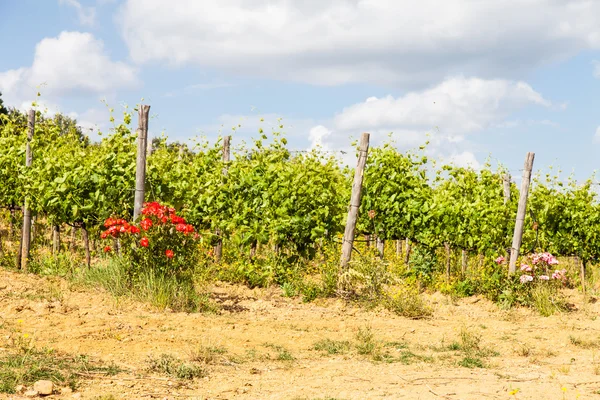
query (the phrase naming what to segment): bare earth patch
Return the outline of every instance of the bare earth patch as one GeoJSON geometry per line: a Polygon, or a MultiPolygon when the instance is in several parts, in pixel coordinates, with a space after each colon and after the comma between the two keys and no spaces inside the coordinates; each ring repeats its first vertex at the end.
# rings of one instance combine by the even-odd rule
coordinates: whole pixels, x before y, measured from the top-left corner
{"type": "MultiPolygon", "coordinates": [[[[586,303],[580,294],[569,293],[577,311],[545,318],[524,309],[502,311],[484,299],[470,298],[454,302],[438,294],[427,297],[434,310],[433,318],[421,320],[406,319],[381,310],[369,311],[334,300],[303,304],[300,300],[283,298],[278,289],[263,290],[227,285],[217,285],[211,289],[222,310],[219,314],[193,314],[161,312],[146,305],[112,297],[108,293],[73,287],[64,280],[22,275],[0,270],[0,359],[5,358],[25,335],[36,348],[51,348],[65,354],[89,356],[89,361],[118,366],[120,372],[112,376],[78,371],[79,381],[74,393],[84,399],[166,399],[482,399],[576,399],[600,398],[600,346],[600,303],[586,303]]],[[[73,398],[73,393],[55,394],[52,398],[73,398]]],[[[17,394],[0,394],[0,398],[22,398],[17,394]]]]}

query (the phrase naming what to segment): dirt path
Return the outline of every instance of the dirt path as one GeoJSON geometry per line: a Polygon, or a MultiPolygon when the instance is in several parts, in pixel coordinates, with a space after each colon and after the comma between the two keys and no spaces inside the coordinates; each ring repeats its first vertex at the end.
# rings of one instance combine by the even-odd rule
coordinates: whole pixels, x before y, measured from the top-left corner
{"type": "MultiPolygon", "coordinates": [[[[431,320],[413,321],[381,311],[365,311],[334,300],[303,304],[298,300],[281,297],[278,290],[253,290],[232,286],[219,286],[212,288],[224,308],[220,315],[162,313],[140,303],[115,299],[104,292],[74,288],[62,280],[22,275],[0,270],[0,355],[8,350],[10,339],[26,333],[33,336],[36,347],[45,346],[74,354],[87,354],[93,359],[116,363],[127,371],[112,377],[83,379],[77,392],[84,399],[111,395],[121,399],[180,398],[213,399],[519,399],[583,399],[600,398],[600,340],[599,304],[584,304],[575,292],[571,294],[579,309],[573,313],[545,318],[526,310],[502,311],[484,299],[470,298],[453,303],[442,295],[429,296],[436,312],[431,320]],[[188,381],[146,371],[149,358],[169,354],[187,361],[201,347],[214,350],[204,354],[208,376],[188,381]],[[314,349],[316,343],[327,339],[342,347],[332,354],[314,349]],[[482,362],[483,368],[467,368],[458,364],[475,366],[482,362]],[[373,337],[370,343],[365,333],[368,327],[373,337]],[[355,338],[360,329],[364,338],[355,338]],[[509,392],[517,389],[514,398],[509,392]]],[[[52,398],[73,398],[70,394],[52,398]]],[[[0,398],[20,398],[14,394],[0,398]]]]}

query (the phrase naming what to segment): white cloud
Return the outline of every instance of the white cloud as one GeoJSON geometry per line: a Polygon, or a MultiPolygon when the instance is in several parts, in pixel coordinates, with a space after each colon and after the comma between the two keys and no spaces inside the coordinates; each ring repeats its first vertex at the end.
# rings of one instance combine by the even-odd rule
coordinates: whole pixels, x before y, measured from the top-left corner
{"type": "Polygon", "coordinates": [[[173,65],[193,64],[248,75],[329,85],[357,82],[400,85],[417,88],[459,73],[485,78],[500,77],[513,79],[540,65],[569,57],[583,50],[600,48],[600,2],[587,0],[510,0],[506,1],[436,0],[336,0],[328,1],[250,0],[178,0],[175,4],[161,0],[127,0],[117,14],[120,28],[132,58],[139,63],[161,61],[173,65]]]}
{"type": "Polygon", "coordinates": [[[449,161],[454,164],[460,167],[471,167],[478,170],[481,166],[479,162],[477,161],[476,157],[472,152],[468,151],[464,151],[457,154],[453,154],[449,157],[449,161]]]}
{"type": "Polygon", "coordinates": [[[598,126],[594,135],[593,140],[596,143],[600,143],[600,126],[598,126]]]}
{"type": "MultiPolygon", "coordinates": [[[[526,83],[507,80],[486,80],[478,78],[454,77],[428,89],[410,92],[400,97],[387,96],[382,98],[370,97],[363,102],[346,107],[328,122],[312,129],[329,133],[321,139],[328,148],[338,149],[346,144],[350,135],[357,137],[360,132],[371,132],[371,145],[376,146],[386,140],[390,131],[398,148],[403,149],[413,148],[429,140],[430,144],[428,152],[438,158],[450,161],[462,166],[470,165],[478,169],[480,165],[471,149],[468,137],[503,123],[508,125],[506,118],[514,112],[530,105],[547,108],[553,108],[553,103],[545,98],[526,83]]],[[[550,124],[553,122],[543,120],[536,123],[550,124]]]]}
{"type": "Polygon", "coordinates": [[[331,131],[322,125],[318,125],[310,129],[308,138],[310,142],[310,146],[309,149],[314,149],[318,147],[322,148],[323,150],[327,150],[328,146],[323,144],[323,139],[324,139],[331,135],[331,131]]]}
{"type": "Polygon", "coordinates": [[[86,94],[103,94],[109,92],[113,92],[119,88],[130,88],[139,86],[140,82],[136,74],[136,69],[122,62],[112,61],[107,54],[102,41],[95,39],[90,33],[72,32],[62,32],[57,38],[45,38],[36,45],[33,63],[30,67],[26,67],[0,72],[0,89],[6,97],[8,103],[16,104],[36,96],[37,86],[44,85],[40,90],[44,96],[56,96],[86,94]]]}
{"type": "Polygon", "coordinates": [[[80,25],[90,26],[94,26],[96,21],[96,11],[94,7],[86,7],[82,6],[80,2],[76,0],[59,0],[59,4],[68,6],[73,8],[76,10],[80,25]]]}
{"type": "Polygon", "coordinates": [[[488,127],[513,111],[529,104],[551,107],[552,103],[543,97],[526,83],[503,80],[485,80],[477,78],[456,77],[448,79],[437,86],[421,91],[408,93],[401,97],[395,98],[391,96],[380,98],[370,98],[365,101],[346,108],[334,118],[335,128],[343,131],[373,129],[390,131],[396,128],[425,131],[438,127],[444,134],[460,135],[479,131],[488,127]]]}

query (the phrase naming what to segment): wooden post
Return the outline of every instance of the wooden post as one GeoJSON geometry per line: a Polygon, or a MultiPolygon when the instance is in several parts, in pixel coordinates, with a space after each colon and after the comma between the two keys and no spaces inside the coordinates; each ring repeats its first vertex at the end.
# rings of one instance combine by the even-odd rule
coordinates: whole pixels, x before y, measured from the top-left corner
{"type": "Polygon", "coordinates": [[[406,247],[405,259],[405,263],[407,266],[409,265],[411,249],[411,243],[409,238],[407,238],[405,239],[406,247]]]}
{"type": "Polygon", "coordinates": [[[504,203],[505,205],[509,203],[511,196],[511,177],[509,173],[507,173],[503,175],[503,185],[504,199],[504,203]]]}
{"type": "Polygon", "coordinates": [[[89,268],[91,264],[91,259],[90,248],[89,237],[87,229],[85,225],[83,225],[81,230],[82,234],[82,240],[83,238],[85,252],[86,262],[87,267],[89,268]]]}
{"type": "Polygon", "coordinates": [[[379,254],[379,256],[382,260],[384,257],[384,255],[385,241],[378,236],[376,238],[376,247],[379,254]]]}
{"type": "MultiPolygon", "coordinates": [[[[510,202],[511,194],[511,177],[509,173],[507,173],[503,175],[503,185],[504,201],[504,205],[506,205],[510,202]]],[[[511,256],[511,252],[509,248],[507,251],[506,260],[510,260],[511,256]]]]}
{"type": "Polygon", "coordinates": [[[463,278],[465,275],[467,270],[468,262],[468,256],[466,250],[463,249],[462,252],[461,256],[462,260],[461,265],[461,271],[463,278]]]}
{"type": "Polygon", "coordinates": [[[342,247],[341,264],[341,269],[346,269],[347,266],[351,258],[351,254],[355,235],[355,229],[360,205],[363,177],[365,167],[368,153],[370,133],[363,133],[360,141],[359,154],[352,189],[351,199],[348,212],[342,247]]]}
{"type": "Polygon", "coordinates": [[[10,215],[9,234],[9,239],[12,240],[14,233],[14,223],[16,219],[16,214],[15,209],[11,207],[10,211],[10,215]]]}
{"type": "Polygon", "coordinates": [[[53,233],[52,237],[53,241],[53,248],[52,252],[56,257],[60,251],[60,226],[58,225],[54,225],[53,228],[53,233]]]}
{"type": "Polygon", "coordinates": [[[511,249],[511,253],[509,267],[509,274],[514,274],[516,271],[516,264],[522,242],[523,227],[526,214],[527,203],[532,170],[535,154],[531,152],[528,152],[525,160],[520,193],[516,222],[511,249]]]}
{"type": "MultiPolygon", "coordinates": [[[[222,159],[224,166],[223,165],[222,175],[227,177],[228,171],[228,164],[230,160],[230,146],[231,136],[225,136],[223,143],[223,150],[222,159]]],[[[214,249],[215,260],[218,264],[222,259],[223,243],[220,229],[216,229],[215,233],[218,239],[217,243],[214,249]]]]}
{"type": "Polygon", "coordinates": [[[136,180],[135,187],[134,210],[133,219],[136,223],[140,215],[144,202],[145,194],[146,158],[147,150],[148,120],[150,105],[140,105],[139,112],[138,137],[138,143],[136,165],[136,180]]]}
{"type": "Polygon", "coordinates": [[[451,264],[451,249],[449,244],[448,243],[444,243],[445,250],[446,254],[446,280],[448,281],[450,280],[451,264]]]}
{"type": "MultiPolygon", "coordinates": [[[[21,258],[20,260],[21,264],[20,266],[23,271],[27,273],[30,253],[31,239],[31,212],[27,197],[24,204],[23,215],[22,246],[21,258]]],[[[26,166],[27,168],[31,167],[33,158],[31,146],[31,142],[33,138],[35,127],[35,110],[31,109],[28,113],[28,129],[26,149],[26,166]]]]}
{"type": "Polygon", "coordinates": [[[366,248],[369,248],[371,245],[371,236],[370,234],[366,234],[364,235],[365,243],[366,248]]]}
{"type": "Polygon", "coordinates": [[[402,260],[403,248],[402,240],[398,239],[395,241],[396,245],[396,253],[397,257],[400,261],[401,258],[402,260]]]}

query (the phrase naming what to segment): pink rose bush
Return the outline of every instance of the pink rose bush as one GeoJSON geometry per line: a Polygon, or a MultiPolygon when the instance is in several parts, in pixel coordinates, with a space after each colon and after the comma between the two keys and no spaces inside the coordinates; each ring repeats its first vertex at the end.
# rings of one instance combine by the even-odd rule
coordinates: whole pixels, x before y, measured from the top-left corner
{"type": "Polygon", "coordinates": [[[520,277],[520,281],[522,284],[526,284],[535,280],[542,281],[548,281],[552,280],[559,281],[564,284],[567,280],[566,271],[565,269],[560,270],[556,269],[552,271],[553,267],[559,264],[558,260],[551,254],[547,252],[539,253],[532,254],[529,258],[530,263],[522,263],[520,269],[522,273],[520,277]]]}

